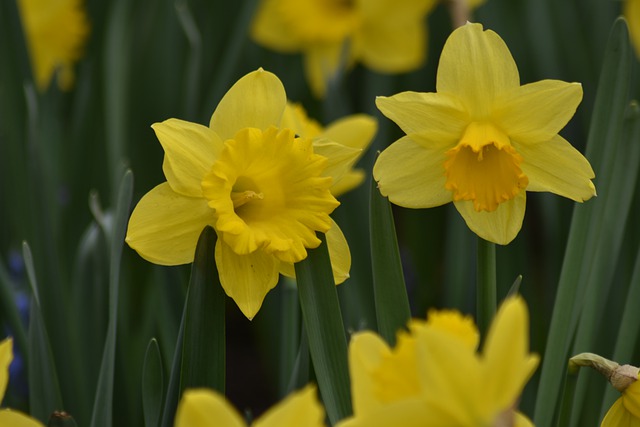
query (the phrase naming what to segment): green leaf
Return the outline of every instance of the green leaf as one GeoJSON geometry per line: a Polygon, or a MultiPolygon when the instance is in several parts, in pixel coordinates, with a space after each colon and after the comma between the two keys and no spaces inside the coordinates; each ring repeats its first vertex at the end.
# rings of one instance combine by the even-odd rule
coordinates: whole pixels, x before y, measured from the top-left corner
{"type": "Polygon", "coordinates": [[[183,340],[187,308],[187,301],[185,301],[184,307],[175,348],[174,351],[172,364],[162,418],[161,427],[169,427],[173,426],[174,419],[177,408],[180,395],[180,383],[183,347],[183,340]]]}
{"type": "Polygon", "coordinates": [[[182,355],[180,390],[183,391],[188,388],[205,387],[215,389],[224,395],[225,383],[225,293],[219,281],[215,260],[215,248],[217,237],[212,227],[208,226],[202,230],[196,249],[187,296],[182,355]]]}
{"type": "MultiPolygon", "coordinates": [[[[595,199],[580,205],[575,205],[567,245],[543,361],[534,417],[534,424],[539,427],[550,427],[553,421],[570,346],[583,305],[587,284],[582,278],[586,278],[597,249],[600,227],[599,221],[602,210],[607,206],[595,199]]],[[[601,183],[611,176],[617,145],[620,141],[621,122],[627,103],[630,73],[631,55],[627,28],[624,20],[618,19],[614,25],[609,39],[599,83],[589,135],[586,153],[601,183]]]]}
{"type": "MultiPolygon", "coordinates": [[[[636,104],[633,104],[628,117],[624,122],[622,132],[618,137],[622,141],[615,145],[616,155],[610,168],[611,173],[602,179],[603,195],[599,200],[594,215],[596,223],[593,223],[594,230],[599,236],[592,262],[588,263],[589,268],[580,280],[587,283],[584,306],[580,317],[572,354],[594,350],[602,322],[609,317],[602,302],[610,292],[616,270],[616,263],[620,258],[623,240],[633,197],[636,192],[636,186],[640,164],[640,113],[636,104]],[[610,210],[609,206],[617,206],[610,210]]],[[[573,406],[574,408],[570,426],[577,426],[580,416],[584,412],[583,408],[589,385],[590,376],[583,375],[578,379],[573,406]]]]}
{"type": "Polygon", "coordinates": [[[115,375],[115,357],[117,322],[119,285],[122,250],[126,232],[133,189],[133,174],[129,169],[124,175],[121,182],[112,228],[103,230],[107,235],[110,248],[109,264],[109,316],[107,333],[94,403],[91,423],[91,427],[111,427],[113,416],[113,391],[115,375]]]}
{"type": "Polygon", "coordinates": [[[326,408],[329,419],[333,424],[351,414],[351,405],[347,355],[347,345],[341,312],[333,278],[330,260],[324,235],[318,235],[322,242],[318,248],[308,250],[307,258],[295,264],[295,269],[303,318],[308,338],[311,357],[321,395],[326,408]]]}
{"type": "Polygon", "coordinates": [[[5,321],[19,349],[23,354],[27,355],[27,335],[15,302],[14,291],[14,287],[8,271],[0,259],[0,322],[5,321]]]}
{"type": "Polygon", "coordinates": [[[370,232],[374,295],[378,328],[381,335],[392,347],[395,343],[397,331],[406,326],[411,316],[410,309],[400,256],[391,206],[387,198],[382,196],[374,179],[371,179],[370,204],[370,232]]]}
{"type": "Polygon", "coordinates": [[[30,320],[28,332],[28,358],[27,363],[28,369],[29,397],[30,411],[32,416],[44,422],[48,421],[50,414],[63,408],[57,372],[45,323],[42,315],[32,255],[28,244],[23,241],[23,255],[26,269],[33,295],[30,304],[30,320]]]}
{"type": "Polygon", "coordinates": [[[164,386],[163,367],[160,351],[156,339],[152,338],[149,343],[146,351],[142,375],[142,394],[143,414],[146,427],[154,427],[158,426],[162,412],[164,386]]]}

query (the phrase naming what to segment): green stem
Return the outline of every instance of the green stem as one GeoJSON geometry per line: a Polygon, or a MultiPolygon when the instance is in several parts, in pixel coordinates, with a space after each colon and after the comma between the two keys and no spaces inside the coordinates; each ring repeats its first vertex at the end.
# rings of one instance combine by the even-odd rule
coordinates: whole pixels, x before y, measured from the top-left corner
{"type": "Polygon", "coordinates": [[[497,302],[496,281],[496,263],[495,244],[478,237],[477,242],[477,323],[480,331],[483,335],[487,331],[490,323],[496,311],[497,302]]]}

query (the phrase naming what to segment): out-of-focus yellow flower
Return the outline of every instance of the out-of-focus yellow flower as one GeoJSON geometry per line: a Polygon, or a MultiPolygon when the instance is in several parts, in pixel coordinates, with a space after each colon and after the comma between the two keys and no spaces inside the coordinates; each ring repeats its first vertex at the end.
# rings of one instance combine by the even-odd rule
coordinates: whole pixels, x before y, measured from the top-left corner
{"type": "Polygon", "coordinates": [[[631,365],[621,365],[596,354],[590,353],[581,353],[571,358],[569,364],[569,372],[577,370],[577,367],[589,366],[595,369],[608,379],[612,386],[618,390],[621,394],[620,398],[616,400],[605,416],[600,427],[640,427],[640,393],[639,368],[631,365]]]}
{"type": "Polygon", "coordinates": [[[411,320],[408,333],[400,332],[396,347],[392,349],[376,334],[369,332],[358,333],[352,338],[349,349],[349,364],[352,384],[353,416],[339,423],[338,427],[380,427],[392,425],[407,427],[431,427],[452,426],[463,427],[532,426],[531,422],[515,409],[523,388],[537,366],[539,357],[528,352],[528,312],[522,297],[509,298],[503,303],[491,325],[482,353],[477,353],[479,334],[471,319],[453,311],[431,312],[427,321],[411,320]]]}
{"type": "Polygon", "coordinates": [[[54,73],[59,70],[57,83],[61,90],[69,90],[74,83],[74,63],[81,57],[84,44],[89,32],[89,26],[82,0],[17,0],[21,16],[34,77],[37,86],[40,91],[45,91],[49,86],[54,73]]]}
{"type": "Polygon", "coordinates": [[[635,49],[636,55],[640,59],[640,0],[625,0],[623,7],[623,14],[627,21],[629,28],[630,35],[632,43],[635,49]]]}
{"type": "Polygon", "coordinates": [[[170,119],[152,126],[165,152],[163,168],[167,181],[154,188],[141,199],[131,215],[126,239],[127,243],[148,261],[163,265],[178,265],[192,262],[198,237],[205,226],[211,225],[218,234],[215,257],[222,287],[250,320],[257,313],[267,292],[277,284],[278,273],[294,276],[293,264],[307,257],[307,248],[316,248],[320,243],[315,232],[326,233],[336,284],[347,279],[351,260],[348,246],[340,229],[328,215],[340,204],[330,193],[331,185],[349,171],[360,151],[334,142],[324,144],[322,151],[314,149],[311,139],[296,137],[294,131],[280,125],[286,105],[286,94],[281,82],[275,75],[260,69],[241,78],[226,94],[212,115],[209,127],[176,119],[170,119]]]}
{"type": "Polygon", "coordinates": [[[377,72],[390,73],[406,72],[416,69],[424,62],[427,45],[427,35],[425,17],[437,0],[262,0],[252,30],[252,38],[270,49],[285,53],[303,52],[305,73],[312,90],[318,96],[323,96],[326,90],[327,81],[333,77],[342,63],[348,67],[359,61],[377,72]]]}
{"type": "Polygon", "coordinates": [[[596,194],[592,180],[594,174],[589,162],[558,133],[572,117],[582,98],[582,85],[554,80],[545,80],[521,86],[516,65],[504,41],[493,31],[484,31],[481,24],[467,24],[454,31],[446,42],[441,55],[437,76],[437,93],[404,92],[391,97],[377,97],[376,104],[383,114],[398,124],[407,135],[395,142],[379,155],[373,171],[381,192],[395,204],[410,208],[429,208],[453,202],[471,230],[484,239],[500,244],[506,244],[513,240],[521,228],[526,204],[526,191],[549,191],[582,203],[596,194]]]}
{"type": "MultiPolygon", "coordinates": [[[[208,389],[194,389],[185,391],[177,409],[174,427],[246,427],[247,425],[240,414],[220,394],[208,389]]],[[[324,411],[317,399],[315,387],[308,386],[301,390],[292,394],[272,408],[252,423],[250,427],[324,427],[324,411]]]]}
{"type": "MultiPolygon", "coordinates": [[[[0,342],[0,403],[2,403],[8,383],[9,375],[9,367],[13,359],[13,342],[11,338],[8,338],[0,342]]],[[[38,421],[30,417],[19,412],[8,409],[2,409],[0,412],[0,426],[7,427],[43,427],[43,425],[38,421]]]]}
{"type": "MultiPolygon", "coordinates": [[[[322,154],[324,146],[334,141],[345,146],[360,150],[360,154],[353,159],[354,163],[359,159],[371,142],[377,130],[377,121],[371,116],[364,114],[357,114],[348,116],[335,121],[324,128],[316,121],[309,117],[301,104],[288,102],[282,120],[281,126],[294,130],[296,134],[306,138],[312,138],[315,152],[322,154]]],[[[333,182],[331,189],[332,194],[337,197],[355,188],[363,182],[365,178],[364,170],[351,168],[348,172],[343,175],[340,179],[333,182]]]]}

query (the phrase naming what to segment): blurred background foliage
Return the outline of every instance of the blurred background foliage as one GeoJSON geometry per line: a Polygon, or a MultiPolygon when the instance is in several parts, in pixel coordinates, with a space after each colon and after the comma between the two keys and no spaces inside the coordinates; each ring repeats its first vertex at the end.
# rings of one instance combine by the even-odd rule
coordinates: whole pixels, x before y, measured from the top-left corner
{"type": "MultiPolygon", "coordinates": [[[[5,405],[28,410],[28,390],[26,379],[28,301],[30,293],[21,242],[27,241],[32,251],[42,313],[49,336],[65,408],[82,426],[89,423],[108,322],[109,240],[121,177],[128,167],[135,173],[132,207],[146,192],[164,180],[161,166],[164,153],[149,125],[173,117],[206,124],[219,99],[238,78],[260,66],[275,73],[283,82],[290,99],[303,103],[311,115],[324,124],[349,113],[364,112],[379,118],[379,133],[360,163],[369,177],[375,155],[403,134],[376,110],[374,98],[404,91],[434,91],[439,52],[453,27],[447,2],[440,3],[428,17],[429,49],[427,62],[417,71],[400,75],[381,75],[358,66],[346,74],[322,101],[312,96],[303,77],[301,56],[273,53],[251,42],[247,33],[258,1],[152,0],[86,0],[91,30],[82,59],[77,63],[75,87],[63,93],[54,84],[43,94],[34,87],[16,2],[4,0],[0,3],[0,321],[1,335],[15,335],[18,355],[5,405]]],[[[519,68],[522,84],[549,78],[583,83],[584,101],[562,135],[584,153],[608,33],[623,4],[613,0],[489,0],[474,12],[473,20],[498,33],[508,45],[519,68]]],[[[166,375],[172,360],[189,274],[188,266],[166,268],[152,265],[125,246],[121,263],[114,393],[114,424],[142,425],[141,375],[145,351],[150,338],[157,337],[166,375]]],[[[393,207],[412,313],[423,318],[430,307],[451,307],[473,314],[475,303],[475,238],[451,204],[435,209],[415,211],[393,207]]],[[[269,293],[260,314],[250,323],[231,302],[227,311],[227,395],[238,408],[258,414],[286,393],[300,329],[294,286],[285,282],[269,293]]],[[[521,290],[529,305],[532,319],[532,349],[543,355],[573,209],[581,209],[569,200],[546,193],[529,193],[526,216],[521,232],[512,244],[497,249],[498,297],[502,299],[518,275],[523,275],[521,290]]],[[[353,259],[351,278],[338,288],[347,332],[375,327],[368,221],[369,181],[343,197],[335,215],[350,243],[353,259]]],[[[615,340],[640,241],[640,198],[634,193],[628,222],[615,225],[625,231],[619,257],[604,260],[614,276],[602,293],[594,351],[609,356],[615,340]]],[[[521,405],[525,413],[533,414],[536,379],[528,387],[521,405]]],[[[634,57],[629,99],[639,96],[637,61],[634,57]]],[[[600,402],[606,384],[596,381],[587,398],[600,402]]],[[[583,425],[596,425],[598,403],[594,419],[583,425]]]]}

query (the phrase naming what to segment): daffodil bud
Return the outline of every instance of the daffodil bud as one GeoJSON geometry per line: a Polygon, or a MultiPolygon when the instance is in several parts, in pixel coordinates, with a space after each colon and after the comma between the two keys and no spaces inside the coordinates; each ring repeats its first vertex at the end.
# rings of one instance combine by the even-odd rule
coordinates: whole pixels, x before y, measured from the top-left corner
{"type": "Polygon", "coordinates": [[[582,353],[571,358],[569,362],[569,371],[574,372],[580,367],[586,366],[594,368],[604,376],[619,392],[623,392],[632,384],[637,380],[640,372],[640,368],[630,365],[622,365],[595,354],[591,353],[582,353]]]}

